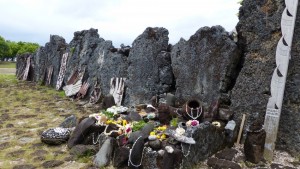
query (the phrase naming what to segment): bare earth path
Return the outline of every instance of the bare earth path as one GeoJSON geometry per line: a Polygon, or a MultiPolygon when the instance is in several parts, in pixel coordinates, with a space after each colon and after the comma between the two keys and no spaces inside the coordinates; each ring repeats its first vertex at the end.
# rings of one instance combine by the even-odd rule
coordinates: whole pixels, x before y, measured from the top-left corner
{"type": "Polygon", "coordinates": [[[47,87],[35,85],[34,83],[19,81],[15,80],[15,75],[0,74],[0,169],[10,169],[55,168],[77,168],[88,168],[89,164],[92,160],[89,159],[84,161],[70,155],[68,150],[66,144],[59,146],[49,146],[40,142],[40,136],[41,132],[49,128],[58,126],[64,119],[74,113],[78,118],[85,114],[89,114],[93,112],[84,108],[64,97],[62,93],[54,90],[47,87]]]}
{"type": "Polygon", "coordinates": [[[15,68],[0,68],[0,74],[15,74],[16,70],[15,68]]]}

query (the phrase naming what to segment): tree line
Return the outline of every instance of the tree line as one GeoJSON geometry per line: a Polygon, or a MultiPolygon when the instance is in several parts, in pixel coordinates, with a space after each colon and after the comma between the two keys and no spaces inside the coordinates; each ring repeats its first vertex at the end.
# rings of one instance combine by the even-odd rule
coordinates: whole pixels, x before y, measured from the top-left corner
{"type": "Polygon", "coordinates": [[[40,44],[28,42],[21,42],[23,41],[16,42],[8,40],[5,40],[1,35],[0,37],[0,60],[2,61],[12,59],[10,60],[14,60],[18,54],[19,55],[26,53],[33,53],[38,49],[39,45],[40,44]]]}

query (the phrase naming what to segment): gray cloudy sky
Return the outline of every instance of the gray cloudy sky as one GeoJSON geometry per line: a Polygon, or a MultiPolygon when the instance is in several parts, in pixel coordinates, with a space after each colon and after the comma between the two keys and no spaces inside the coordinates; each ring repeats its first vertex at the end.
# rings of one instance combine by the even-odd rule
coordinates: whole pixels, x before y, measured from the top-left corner
{"type": "Polygon", "coordinates": [[[148,27],[164,27],[169,30],[170,43],[175,44],[182,37],[187,39],[203,26],[207,26],[222,25],[228,32],[234,29],[238,21],[237,15],[239,7],[238,0],[0,0],[0,35],[9,40],[18,41],[36,42],[42,45],[49,41],[50,34],[54,34],[62,36],[69,43],[73,37],[73,32],[91,28],[96,28],[101,37],[107,40],[112,40],[115,47],[119,47],[120,44],[131,45],[134,39],[144,31],[148,27]]]}

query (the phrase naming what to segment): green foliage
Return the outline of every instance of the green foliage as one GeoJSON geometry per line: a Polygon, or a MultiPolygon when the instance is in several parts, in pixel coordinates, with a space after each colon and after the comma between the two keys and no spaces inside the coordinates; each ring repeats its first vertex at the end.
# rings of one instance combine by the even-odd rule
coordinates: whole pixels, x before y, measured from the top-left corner
{"type": "Polygon", "coordinates": [[[18,44],[20,47],[20,48],[17,53],[19,55],[27,53],[33,53],[38,49],[39,45],[35,43],[25,42],[18,42],[18,44]]]}
{"type": "Polygon", "coordinates": [[[114,113],[107,111],[102,111],[102,112],[107,118],[112,119],[114,117],[114,113]]]}
{"type": "Polygon", "coordinates": [[[9,55],[10,51],[10,49],[4,38],[0,36],[0,59],[2,59],[7,56],[9,55]]]}
{"type": "Polygon", "coordinates": [[[177,118],[172,118],[171,122],[170,120],[170,125],[173,127],[177,127],[178,125],[178,118],[176,117],[177,118]]]}
{"type": "Polygon", "coordinates": [[[26,53],[33,53],[37,50],[39,46],[37,43],[25,42],[17,42],[6,40],[2,37],[0,35],[0,59],[2,60],[5,58],[14,58],[18,55],[26,53]]]}
{"type": "Polygon", "coordinates": [[[73,46],[70,50],[72,56],[75,50],[75,48],[73,46]]]}
{"type": "Polygon", "coordinates": [[[133,125],[132,129],[133,133],[135,131],[141,130],[146,124],[146,122],[142,120],[143,121],[134,122],[133,125]]]}

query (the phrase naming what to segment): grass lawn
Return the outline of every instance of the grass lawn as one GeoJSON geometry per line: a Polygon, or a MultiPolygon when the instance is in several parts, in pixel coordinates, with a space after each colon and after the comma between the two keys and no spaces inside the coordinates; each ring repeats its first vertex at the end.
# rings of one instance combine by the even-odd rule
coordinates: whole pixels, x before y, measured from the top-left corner
{"type": "Polygon", "coordinates": [[[92,164],[92,156],[79,157],[70,155],[66,144],[55,146],[50,146],[41,142],[40,137],[42,132],[50,128],[57,127],[67,117],[73,114],[80,118],[89,114],[98,112],[97,111],[84,108],[65,97],[63,91],[57,91],[49,87],[37,85],[35,83],[26,81],[17,81],[15,75],[4,74],[0,74],[0,169],[11,169],[20,165],[29,164],[37,168],[45,168],[43,165],[49,161],[57,160],[63,163],[60,168],[76,169],[85,168],[92,164]]]}
{"type": "Polygon", "coordinates": [[[16,62],[4,62],[0,61],[0,68],[16,68],[16,62]]]}

